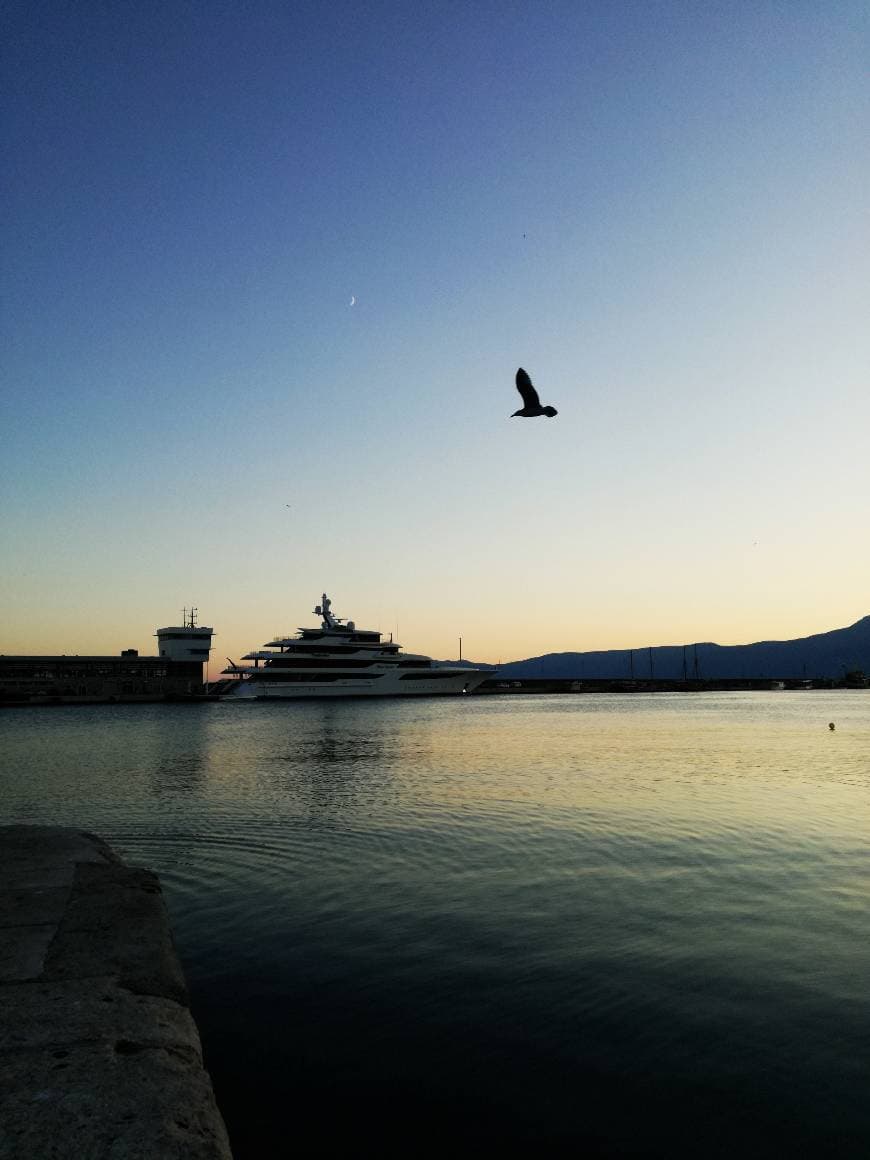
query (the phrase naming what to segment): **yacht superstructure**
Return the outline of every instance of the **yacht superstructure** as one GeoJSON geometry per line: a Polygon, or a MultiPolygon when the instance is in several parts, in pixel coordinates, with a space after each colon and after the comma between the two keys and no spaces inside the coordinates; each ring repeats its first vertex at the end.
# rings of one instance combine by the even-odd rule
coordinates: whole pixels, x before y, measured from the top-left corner
{"type": "Polygon", "coordinates": [[[297,636],[277,638],[242,658],[253,664],[243,665],[232,662],[223,672],[224,677],[236,677],[226,695],[233,698],[265,699],[294,699],[320,697],[390,696],[463,694],[472,690],[490,675],[490,670],[439,662],[423,655],[403,653],[400,645],[391,639],[384,641],[379,631],[358,629],[354,622],[332,615],[330,600],[325,593],[313,612],[322,619],[319,627],[299,628],[297,636]]]}

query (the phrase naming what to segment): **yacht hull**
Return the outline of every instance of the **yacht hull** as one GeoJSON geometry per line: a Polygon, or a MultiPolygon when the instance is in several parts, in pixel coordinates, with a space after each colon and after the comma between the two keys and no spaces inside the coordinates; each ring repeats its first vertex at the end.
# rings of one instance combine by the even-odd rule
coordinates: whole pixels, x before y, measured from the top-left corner
{"type": "Polygon", "coordinates": [[[249,700],[301,700],[327,698],[428,696],[461,695],[474,689],[491,674],[469,670],[446,678],[403,680],[388,676],[378,679],[353,678],[319,683],[315,680],[303,682],[260,681],[254,678],[240,680],[237,687],[226,694],[228,699],[249,700]]]}

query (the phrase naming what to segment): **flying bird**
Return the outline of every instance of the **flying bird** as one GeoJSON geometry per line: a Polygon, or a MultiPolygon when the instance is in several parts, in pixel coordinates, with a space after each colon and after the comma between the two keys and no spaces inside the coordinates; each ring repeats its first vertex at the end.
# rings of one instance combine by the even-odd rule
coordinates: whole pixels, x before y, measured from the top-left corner
{"type": "Polygon", "coordinates": [[[553,418],[558,412],[553,406],[541,406],[538,394],[531,381],[530,377],[521,366],[516,373],[516,386],[523,400],[524,405],[521,409],[514,412],[511,417],[535,417],[543,415],[553,418]]]}

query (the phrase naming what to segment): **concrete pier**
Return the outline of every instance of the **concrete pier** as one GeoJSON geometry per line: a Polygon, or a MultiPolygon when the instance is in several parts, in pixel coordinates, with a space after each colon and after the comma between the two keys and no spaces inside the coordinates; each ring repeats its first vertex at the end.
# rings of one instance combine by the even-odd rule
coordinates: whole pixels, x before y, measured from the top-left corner
{"type": "Polygon", "coordinates": [[[203,1062],[199,1036],[187,1005],[187,988],[174,948],[158,879],[151,871],[127,867],[101,839],[77,830],[50,827],[0,826],[0,1159],[5,1160],[232,1160],[229,1142],[203,1062]]]}

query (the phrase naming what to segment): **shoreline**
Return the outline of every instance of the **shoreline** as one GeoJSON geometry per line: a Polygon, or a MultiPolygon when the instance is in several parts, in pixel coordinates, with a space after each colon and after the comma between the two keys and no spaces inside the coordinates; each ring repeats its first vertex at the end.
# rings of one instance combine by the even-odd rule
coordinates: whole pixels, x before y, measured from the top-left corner
{"type": "MultiPolygon", "coordinates": [[[[869,692],[870,685],[824,679],[802,680],[791,678],[732,678],[684,681],[663,679],[577,678],[541,678],[486,680],[466,696],[569,694],[613,694],[674,693],[693,694],[709,692],[833,692],[869,692]]],[[[175,705],[196,706],[226,701],[234,703],[239,699],[220,694],[203,693],[185,696],[149,697],[119,695],[106,698],[88,698],[59,696],[0,700],[0,709],[117,706],[175,705]]],[[[349,694],[345,696],[312,697],[273,697],[270,701],[283,704],[316,701],[360,701],[453,699],[462,700],[462,694],[441,695],[437,694],[364,696],[349,694]]],[[[258,704],[266,699],[250,698],[258,704]]]]}

